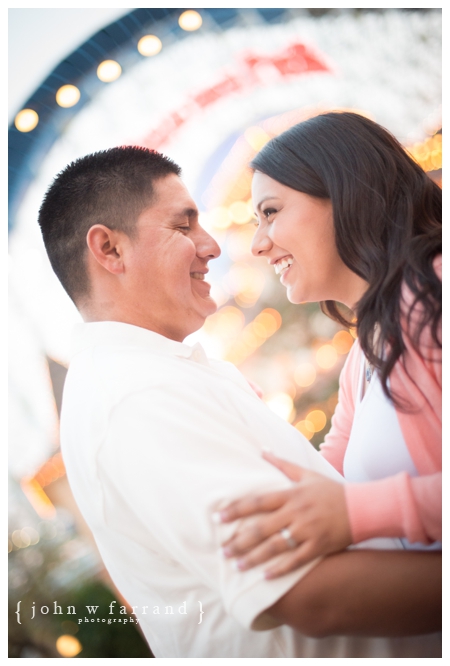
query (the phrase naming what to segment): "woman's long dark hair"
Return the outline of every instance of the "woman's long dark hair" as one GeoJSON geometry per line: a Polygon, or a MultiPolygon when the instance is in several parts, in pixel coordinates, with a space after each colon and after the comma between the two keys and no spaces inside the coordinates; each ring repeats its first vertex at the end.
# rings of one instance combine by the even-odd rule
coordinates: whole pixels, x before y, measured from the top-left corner
{"type": "MultiPolygon", "coordinates": [[[[370,285],[356,306],[358,337],[365,356],[379,371],[384,392],[399,408],[406,409],[406,404],[391,392],[387,382],[392,369],[405,350],[401,319],[401,299],[404,283],[414,295],[406,317],[408,334],[417,350],[424,327],[429,327],[434,345],[441,347],[440,333],[441,311],[441,282],[433,267],[433,259],[442,252],[441,229],[441,189],[435,184],[389,132],[374,122],[357,113],[325,113],[298,124],[272,140],[256,155],[250,166],[289,187],[315,197],[330,199],[332,203],[336,246],[342,261],[370,285]],[[377,326],[377,340],[373,339],[377,326]]],[[[352,325],[334,301],[326,301],[320,304],[324,312],[344,325],[352,325]]]]}

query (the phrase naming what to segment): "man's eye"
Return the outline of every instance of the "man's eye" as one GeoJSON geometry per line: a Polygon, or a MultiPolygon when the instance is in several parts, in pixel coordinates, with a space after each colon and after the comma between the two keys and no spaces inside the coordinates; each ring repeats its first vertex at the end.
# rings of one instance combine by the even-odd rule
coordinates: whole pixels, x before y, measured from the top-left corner
{"type": "Polygon", "coordinates": [[[186,231],[190,231],[190,227],[188,226],[182,226],[177,228],[181,229],[179,230],[186,231]]]}

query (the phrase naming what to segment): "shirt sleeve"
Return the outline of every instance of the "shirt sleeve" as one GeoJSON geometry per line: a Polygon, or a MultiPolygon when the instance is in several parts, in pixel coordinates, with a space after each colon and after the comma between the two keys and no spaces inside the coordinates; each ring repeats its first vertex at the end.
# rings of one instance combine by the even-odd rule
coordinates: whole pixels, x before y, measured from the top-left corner
{"type": "MultiPolygon", "coordinates": [[[[183,387],[170,386],[170,394],[160,389],[147,389],[126,398],[115,407],[109,421],[109,427],[97,459],[99,471],[132,508],[139,523],[159,542],[162,552],[190,572],[192,576],[219,594],[226,610],[244,627],[259,630],[271,629],[278,624],[265,611],[293,587],[319,560],[314,561],[289,574],[273,580],[265,580],[262,573],[268,562],[245,572],[236,571],[231,562],[218,553],[221,543],[232,535],[241,523],[215,525],[211,515],[233,499],[246,495],[291,487],[293,483],[261,457],[261,447],[267,444],[230,409],[225,422],[223,407],[219,401],[211,401],[207,410],[203,400],[195,395],[186,396],[183,387]]],[[[103,510],[106,522],[113,523],[114,504],[105,500],[103,510]]],[[[307,466],[312,447],[308,444],[304,462],[307,466]]]]}

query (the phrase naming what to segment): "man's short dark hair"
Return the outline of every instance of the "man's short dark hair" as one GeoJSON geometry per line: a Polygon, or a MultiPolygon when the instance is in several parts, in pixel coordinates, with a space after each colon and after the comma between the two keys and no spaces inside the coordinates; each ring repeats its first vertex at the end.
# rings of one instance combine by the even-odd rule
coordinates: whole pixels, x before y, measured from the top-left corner
{"type": "Polygon", "coordinates": [[[58,174],[46,194],[40,209],[38,219],[47,253],[53,269],[68,294],[74,301],[89,294],[89,278],[86,265],[86,234],[94,224],[102,224],[113,230],[120,230],[133,237],[137,219],[142,211],[154,201],[154,182],[171,174],[180,176],[181,168],[168,158],[157,152],[142,147],[126,146],[113,148],[85,156],[73,162],[58,174]]]}

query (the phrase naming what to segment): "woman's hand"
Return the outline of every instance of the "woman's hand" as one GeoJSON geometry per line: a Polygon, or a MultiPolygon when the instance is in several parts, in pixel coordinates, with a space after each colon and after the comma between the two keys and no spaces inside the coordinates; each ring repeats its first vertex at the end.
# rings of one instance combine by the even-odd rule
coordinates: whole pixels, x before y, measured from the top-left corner
{"type": "Polygon", "coordinates": [[[281,553],[286,553],[275,566],[265,571],[265,578],[274,578],[291,571],[319,556],[342,550],[352,543],[351,533],[345,499],[343,484],[331,480],[324,476],[275,457],[265,452],[262,456],[292,480],[298,482],[293,488],[256,497],[248,497],[234,502],[218,513],[218,521],[223,522],[231,522],[239,518],[261,513],[267,514],[256,519],[253,525],[239,531],[221,546],[225,558],[237,557],[236,565],[239,570],[249,569],[281,553]]]}

